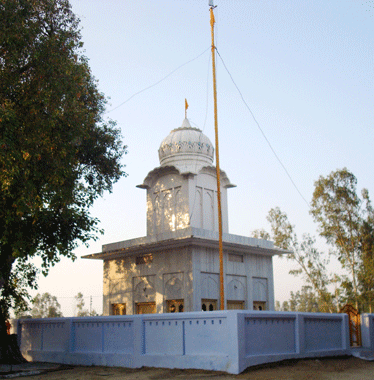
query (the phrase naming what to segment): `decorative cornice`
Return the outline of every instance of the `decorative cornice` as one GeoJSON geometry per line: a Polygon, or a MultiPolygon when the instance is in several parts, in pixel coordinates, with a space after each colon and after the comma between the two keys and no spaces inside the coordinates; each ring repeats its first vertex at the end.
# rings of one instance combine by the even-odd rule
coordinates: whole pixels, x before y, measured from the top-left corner
{"type": "MultiPolygon", "coordinates": [[[[185,229],[153,236],[148,236],[110,244],[103,246],[103,252],[85,256],[82,258],[91,259],[99,259],[103,260],[112,259],[119,257],[144,253],[148,253],[189,246],[190,247],[201,247],[218,248],[218,232],[205,230],[197,228],[189,227],[185,229]]],[[[290,253],[290,251],[285,250],[274,247],[273,242],[262,239],[253,238],[230,234],[223,234],[223,247],[226,252],[233,252],[272,256],[290,253]]]]}
{"type": "Polygon", "coordinates": [[[137,185],[136,187],[144,189],[148,189],[151,188],[154,182],[161,177],[170,174],[180,174],[179,170],[176,167],[172,166],[162,166],[156,168],[149,172],[145,179],[144,178],[143,184],[137,185]]]}
{"type": "MultiPolygon", "coordinates": [[[[170,165],[171,166],[161,166],[154,169],[148,173],[142,184],[135,186],[143,189],[149,189],[153,186],[154,182],[163,176],[170,174],[175,174],[184,176],[188,174],[196,175],[201,174],[207,174],[211,175],[215,177],[216,175],[216,167],[212,166],[205,166],[199,169],[198,173],[191,171],[185,171],[181,172],[178,167],[170,165]]],[[[220,171],[221,177],[221,186],[225,188],[232,188],[237,186],[231,183],[225,172],[222,170],[220,171]]]]}
{"type": "Polygon", "coordinates": [[[166,142],[161,145],[159,149],[159,157],[161,162],[163,158],[182,153],[192,153],[204,155],[212,161],[212,156],[214,152],[214,148],[210,143],[197,141],[184,141],[180,140],[178,141],[170,142],[166,142]]]}

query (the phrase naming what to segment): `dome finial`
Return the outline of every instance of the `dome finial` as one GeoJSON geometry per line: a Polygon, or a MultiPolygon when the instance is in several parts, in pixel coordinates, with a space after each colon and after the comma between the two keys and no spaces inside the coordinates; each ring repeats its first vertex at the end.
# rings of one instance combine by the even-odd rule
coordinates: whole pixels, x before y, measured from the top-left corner
{"type": "Polygon", "coordinates": [[[185,119],[187,119],[187,114],[188,104],[186,98],[185,100],[185,119]]]}

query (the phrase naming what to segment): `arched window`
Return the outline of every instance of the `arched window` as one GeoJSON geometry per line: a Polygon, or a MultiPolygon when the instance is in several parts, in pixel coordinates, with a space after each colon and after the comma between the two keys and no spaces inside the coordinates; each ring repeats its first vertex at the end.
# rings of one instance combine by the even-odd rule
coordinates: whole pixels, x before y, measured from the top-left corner
{"type": "Polygon", "coordinates": [[[182,299],[179,299],[175,300],[167,300],[166,303],[167,311],[168,313],[172,313],[183,312],[184,308],[184,300],[182,299]]]}
{"type": "Polygon", "coordinates": [[[213,299],[202,299],[202,311],[210,311],[217,310],[217,300],[213,299]]]}

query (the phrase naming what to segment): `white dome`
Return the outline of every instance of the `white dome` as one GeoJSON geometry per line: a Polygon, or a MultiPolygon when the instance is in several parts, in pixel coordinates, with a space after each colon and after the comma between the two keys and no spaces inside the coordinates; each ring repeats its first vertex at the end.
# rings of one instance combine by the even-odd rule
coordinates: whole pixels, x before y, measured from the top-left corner
{"type": "Polygon", "coordinates": [[[173,166],[177,168],[181,174],[188,173],[192,173],[197,174],[203,166],[212,166],[214,155],[214,148],[208,137],[204,135],[200,129],[192,128],[187,118],[184,120],[181,127],[173,130],[170,133],[162,142],[159,149],[159,158],[161,166],[173,166]]]}

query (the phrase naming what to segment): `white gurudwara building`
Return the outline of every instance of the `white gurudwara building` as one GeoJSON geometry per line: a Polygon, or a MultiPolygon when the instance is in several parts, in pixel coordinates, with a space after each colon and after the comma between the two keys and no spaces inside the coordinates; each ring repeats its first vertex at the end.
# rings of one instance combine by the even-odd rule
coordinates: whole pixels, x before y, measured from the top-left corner
{"type": "MultiPolygon", "coordinates": [[[[213,164],[214,147],[209,139],[199,129],[191,127],[188,119],[184,119],[181,127],[173,130],[162,142],[159,149],[160,166],[150,171],[139,188],[147,189],[147,236],[139,238],[103,245],[101,253],[85,256],[85,258],[104,260],[103,291],[103,315],[156,313],[216,310],[220,308],[219,251],[216,168],[213,164]]],[[[225,309],[274,310],[274,289],[272,256],[284,252],[273,247],[273,242],[265,240],[229,234],[228,223],[227,189],[235,186],[230,181],[225,172],[221,170],[221,194],[223,234],[224,291],[225,309]]]]}

